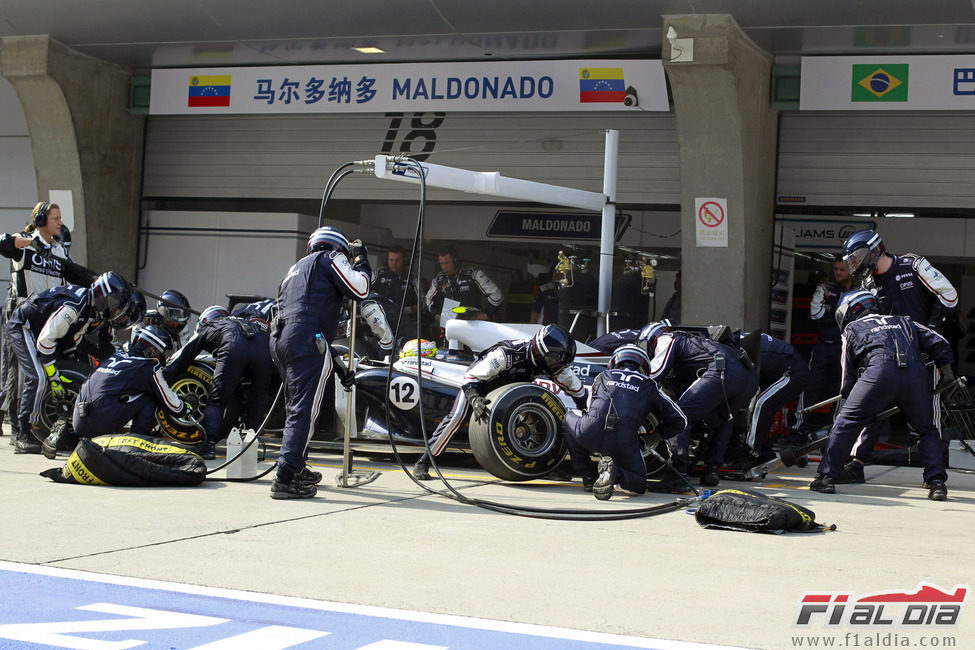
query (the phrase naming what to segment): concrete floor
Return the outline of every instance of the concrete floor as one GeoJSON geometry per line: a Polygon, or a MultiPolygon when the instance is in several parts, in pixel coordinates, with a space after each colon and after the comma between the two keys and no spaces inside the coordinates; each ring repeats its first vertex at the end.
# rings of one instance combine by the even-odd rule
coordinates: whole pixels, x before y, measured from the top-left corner
{"type": "MultiPolygon", "coordinates": [[[[505,515],[433,495],[414,484],[393,463],[356,456],[357,466],[382,472],[377,482],[355,489],[337,489],[334,479],[341,457],[314,453],[311,462],[327,475],[317,499],[279,502],[269,498],[269,478],[250,483],[205,482],[201,487],[145,489],[64,485],[40,477],[37,472],[64,463],[33,455],[15,455],[6,438],[0,439],[0,483],[6,515],[0,534],[0,558],[10,561],[275,594],[621,634],[753,648],[795,648],[794,635],[842,634],[850,628],[795,627],[803,592],[913,592],[922,581],[947,589],[974,582],[975,476],[951,471],[947,503],[928,501],[918,468],[867,466],[865,485],[839,486],[836,496],[806,491],[815,468],[773,469],[763,483],[723,482],[722,487],[749,487],[790,499],[815,511],[818,521],[838,525],[835,533],[766,535],[703,529],[685,509],[655,517],[610,521],[565,521],[505,515]]],[[[673,502],[673,495],[649,495],[598,502],[577,483],[542,481],[507,484],[463,463],[446,471],[453,486],[468,497],[534,507],[611,511],[673,502]]],[[[909,631],[915,642],[921,632],[957,637],[956,648],[975,647],[975,614],[964,610],[956,627],[909,631]]]]}

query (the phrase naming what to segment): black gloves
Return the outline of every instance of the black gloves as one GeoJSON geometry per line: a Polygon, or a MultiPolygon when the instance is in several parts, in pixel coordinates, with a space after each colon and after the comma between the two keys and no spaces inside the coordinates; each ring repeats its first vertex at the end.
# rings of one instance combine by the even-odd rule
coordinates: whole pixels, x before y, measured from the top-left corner
{"type": "Polygon", "coordinates": [[[353,270],[359,271],[364,273],[371,278],[372,274],[372,269],[367,257],[363,255],[356,258],[353,264],[353,270]]]}
{"type": "MultiPolygon", "coordinates": [[[[340,383],[346,389],[347,393],[356,384],[355,374],[347,368],[339,361],[335,360],[333,364],[334,371],[340,383]]],[[[334,351],[333,353],[333,359],[335,358],[334,351]]]]}
{"type": "Polygon", "coordinates": [[[577,408],[584,411],[588,408],[588,403],[585,393],[580,396],[572,396],[573,399],[577,408]]]}
{"type": "Polygon", "coordinates": [[[946,364],[937,367],[942,372],[942,376],[935,388],[934,393],[941,393],[947,389],[956,382],[956,377],[950,365],[946,364]]]}
{"type": "Polygon", "coordinates": [[[948,312],[938,304],[933,307],[929,316],[928,322],[926,325],[928,328],[936,330],[942,326],[946,321],[948,316],[948,312]]]}
{"type": "Polygon", "coordinates": [[[488,406],[491,402],[491,401],[484,398],[479,395],[475,395],[470,401],[474,418],[479,421],[486,421],[490,413],[488,406]]]}

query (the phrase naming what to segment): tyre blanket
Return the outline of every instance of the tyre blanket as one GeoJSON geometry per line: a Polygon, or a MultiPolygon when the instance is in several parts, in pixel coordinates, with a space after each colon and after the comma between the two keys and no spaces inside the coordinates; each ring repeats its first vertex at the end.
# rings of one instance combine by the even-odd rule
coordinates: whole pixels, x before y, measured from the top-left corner
{"type": "Polygon", "coordinates": [[[774,498],[755,491],[742,489],[725,489],[717,492],[706,499],[696,510],[695,519],[703,527],[724,529],[749,532],[762,532],[779,534],[787,531],[816,532],[827,530],[835,530],[835,525],[827,527],[815,521],[815,513],[809,509],[792,503],[783,499],[774,498]]]}
{"type": "Polygon", "coordinates": [[[143,435],[117,434],[82,439],[62,468],[52,468],[40,474],[60,483],[146,487],[198,485],[205,479],[207,469],[204,460],[197,454],[181,446],[165,440],[143,435]]]}

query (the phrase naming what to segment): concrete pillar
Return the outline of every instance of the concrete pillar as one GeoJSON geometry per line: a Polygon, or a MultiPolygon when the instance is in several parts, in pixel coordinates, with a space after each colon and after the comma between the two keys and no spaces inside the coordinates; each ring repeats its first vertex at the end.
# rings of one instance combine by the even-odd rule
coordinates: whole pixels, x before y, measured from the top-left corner
{"type": "Polygon", "coordinates": [[[72,257],[96,271],[115,270],[131,281],[135,273],[140,193],[144,117],[128,114],[130,69],[79,54],[47,36],[3,37],[0,49],[0,71],[14,86],[22,104],[31,137],[40,201],[51,189],[72,190],[75,224],[72,233],[72,257]]]}
{"type": "Polygon", "coordinates": [[[771,56],[757,48],[729,15],[664,15],[663,34],[672,26],[680,39],[693,39],[693,62],[671,62],[671,45],[665,37],[662,49],[665,70],[673,93],[680,150],[682,247],[682,321],[687,324],[725,324],[750,330],[767,329],[774,208],[774,190],[777,114],[770,107],[771,56]],[[727,198],[728,247],[697,247],[696,242],[696,220],[695,201],[697,197],[727,198]]]}

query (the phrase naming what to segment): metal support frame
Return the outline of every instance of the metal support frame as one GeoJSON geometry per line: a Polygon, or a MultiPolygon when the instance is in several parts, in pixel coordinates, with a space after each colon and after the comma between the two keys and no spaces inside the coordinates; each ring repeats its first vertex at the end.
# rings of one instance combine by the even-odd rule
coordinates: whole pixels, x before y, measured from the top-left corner
{"type": "MultiPolygon", "coordinates": [[[[478,172],[429,163],[421,163],[427,186],[501,198],[520,200],[601,212],[600,255],[597,333],[604,334],[608,328],[608,318],[612,296],[612,276],[615,240],[615,222],[619,132],[609,128],[605,136],[603,192],[599,193],[503,176],[500,172],[478,172]]],[[[374,160],[357,161],[358,165],[375,174],[377,178],[419,184],[419,179],[414,168],[403,163],[403,158],[377,155],[374,160]]]]}
{"type": "MultiPolygon", "coordinates": [[[[356,425],[353,394],[346,397],[346,418],[343,445],[343,461],[341,473],[335,477],[337,485],[344,488],[356,487],[370,483],[376,480],[380,475],[379,471],[367,472],[359,472],[353,471],[351,445],[352,430],[356,425]]],[[[356,370],[356,363],[355,350],[357,310],[358,301],[351,301],[350,318],[349,358],[348,371],[354,374],[356,370]]],[[[351,391],[356,391],[354,386],[351,391]]]]}

